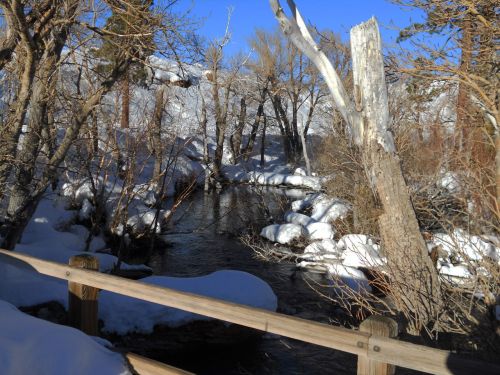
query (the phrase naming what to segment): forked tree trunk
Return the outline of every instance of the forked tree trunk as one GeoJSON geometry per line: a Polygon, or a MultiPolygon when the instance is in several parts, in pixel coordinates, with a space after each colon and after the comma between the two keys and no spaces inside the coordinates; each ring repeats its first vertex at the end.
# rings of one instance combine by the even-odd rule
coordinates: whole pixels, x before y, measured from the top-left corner
{"type": "Polygon", "coordinates": [[[353,75],[355,87],[359,88],[358,102],[364,121],[364,144],[363,151],[371,179],[383,208],[383,212],[379,218],[379,228],[391,278],[391,292],[398,309],[411,315],[409,319],[411,333],[417,333],[428,323],[436,320],[441,302],[438,276],[428,252],[426,244],[422,237],[405,180],[402,173],[400,160],[395,153],[394,141],[389,130],[390,118],[380,37],[376,20],[372,19],[351,29],[351,48],[353,64],[353,75]]]}
{"type": "Polygon", "coordinates": [[[432,263],[420,231],[409,193],[402,172],[400,162],[395,153],[394,141],[389,130],[389,116],[387,94],[380,36],[375,18],[351,29],[351,44],[356,103],[350,99],[337,73],[324,53],[317,46],[293,1],[287,0],[293,17],[289,18],[284,12],[278,0],[270,0],[271,6],[285,34],[311,59],[323,76],[329,88],[337,108],[349,125],[355,141],[361,148],[369,175],[383,208],[383,212],[379,218],[379,224],[383,248],[388,261],[388,269],[391,280],[389,290],[398,310],[404,314],[410,324],[410,332],[416,333],[429,324],[439,319],[442,304],[440,288],[437,272],[432,263]]]}

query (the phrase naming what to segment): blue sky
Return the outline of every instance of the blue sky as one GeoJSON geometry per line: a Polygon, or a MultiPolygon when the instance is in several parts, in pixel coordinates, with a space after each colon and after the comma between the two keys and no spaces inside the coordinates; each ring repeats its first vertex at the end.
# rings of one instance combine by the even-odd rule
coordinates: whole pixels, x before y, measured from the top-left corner
{"type": "MultiPolygon", "coordinates": [[[[340,34],[347,40],[349,29],[353,26],[368,19],[374,15],[378,19],[385,47],[394,47],[399,28],[408,25],[411,21],[421,20],[421,13],[395,5],[385,0],[296,0],[297,5],[305,19],[316,25],[320,29],[331,29],[340,34]]],[[[203,27],[198,32],[208,39],[217,38],[223,36],[227,20],[228,7],[233,7],[230,29],[232,34],[232,39],[225,51],[230,55],[247,48],[247,40],[252,34],[255,28],[273,29],[277,23],[271,11],[268,0],[196,0],[192,2],[185,0],[180,4],[183,9],[191,8],[193,16],[204,19],[203,27]]],[[[282,6],[286,6],[286,0],[281,0],[282,6]]]]}

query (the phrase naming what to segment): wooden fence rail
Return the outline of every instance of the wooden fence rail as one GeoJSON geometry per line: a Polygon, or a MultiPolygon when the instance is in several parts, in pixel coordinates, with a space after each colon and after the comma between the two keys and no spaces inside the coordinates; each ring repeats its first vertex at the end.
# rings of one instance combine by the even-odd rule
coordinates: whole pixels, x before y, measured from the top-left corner
{"type": "Polygon", "coordinates": [[[400,341],[366,332],[361,332],[310,321],[265,310],[153,285],[137,281],[61,264],[6,250],[0,249],[0,259],[8,257],[11,264],[15,258],[21,267],[29,265],[42,274],[101,289],[206,316],[322,346],[358,355],[363,360],[389,364],[435,374],[456,375],[476,373],[487,374],[500,374],[500,366],[461,358],[451,352],[400,341]]]}

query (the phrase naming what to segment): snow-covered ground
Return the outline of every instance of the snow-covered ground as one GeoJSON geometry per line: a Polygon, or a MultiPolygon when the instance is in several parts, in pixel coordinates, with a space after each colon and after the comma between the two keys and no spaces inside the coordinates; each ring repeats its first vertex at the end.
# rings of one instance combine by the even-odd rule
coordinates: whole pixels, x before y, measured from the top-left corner
{"type": "MultiPolygon", "coordinates": [[[[14,306],[31,306],[55,300],[67,308],[67,282],[41,275],[29,266],[6,256],[0,256],[0,273],[2,277],[0,288],[0,360],[2,366],[1,374],[27,374],[35,369],[40,374],[64,374],[68,373],[83,374],[129,374],[121,356],[107,350],[91,338],[71,328],[60,326],[31,317],[17,310],[14,306]]],[[[55,195],[42,201],[27,228],[21,242],[14,250],[33,256],[66,264],[71,256],[82,253],[88,232],[84,226],[73,224],[74,220],[81,212],[65,210],[65,199],[55,195]]],[[[158,276],[143,278],[143,282],[275,311],[277,307],[277,298],[267,283],[249,273],[233,270],[222,270],[205,276],[192,278],[179,278],[158,276]]],[[[99,317],[103,322],[104,331],[122,334],[132,332],[151,333],[156,325],[178,326],[206,318],[202,316],[103,291],[99,298],[99,317]]],[[[116,264],[117,258],[109,254],[98,252],[105,247],[104,241],[98,237],[92,241],[90,249],[99,261],[101,272],[109,272],[116,264]]],[[[148,268],[144,266],[135,266],[122,263],[123,269],[148,268]]]]}

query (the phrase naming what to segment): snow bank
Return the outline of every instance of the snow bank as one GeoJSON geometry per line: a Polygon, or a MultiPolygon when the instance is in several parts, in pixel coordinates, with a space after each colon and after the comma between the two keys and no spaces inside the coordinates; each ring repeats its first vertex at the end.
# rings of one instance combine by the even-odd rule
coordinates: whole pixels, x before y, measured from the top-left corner
{"type": "Polygon", "coordinates": [[[85,334],[75,329],[55,324],[30,316],[19,311],[13,306],[0,300],[0,361],[3,375],[33,374],[72,374],[76,375],[101,374],[112,374],[121,375],[130,374],[122,356],[107,349],[85,334]]]}
{"type": "MultiPolygon", "coordinates": [[[[269,310],[275,311],[277,307],[277,298],[269,285],[257,277],[245,272],[225,270],[212,273],[206,276],[191,278],[181,278],[154,276],[142,279],[141,282],[170,288],[181,291],[198,294],[223,300],[269,310]]],[[[178,326],[196,320],[205,320],[209,318],[180,310],[163,306],[104,291],[100,295],[99,313],[104,322],[104,330],[108,332],[115,332],[119,334],[124,334],[128,332],[137,332],[150,333],[157,324],[172,326],[178,326]]]]}
{"type": "Polygon", "coordinates": [[[299,225],[290,223],[288,224],[274,224],[264,227],[261,231],[260,235],[273,242],[277,242],[281,244],[288,244],[295,240],[297,240],[302,237],[305,233],[303,227],[299,225]]]}
{"type": "MultiPolygon", "coordinates": [[[[31,220],[25,230],[24,234],[20,243],[16,246],[15,250],[30,255],[40,258],[66,264],[68,263],[70,257],[80,254],[85,251],[85,242],[88,235],[88,229],[80,225],[70,225],[76,212],[65,210],[63,202],[56,200],[43,199],[40,203],[31,220]]],[[[113,269],[117,261],[117,257],[108,254],[98,253],[94,254],[99,260],[100,272],[108,272],[113,269]]],[[[92,240],[89,250],[101,250],[105,245],[103,238],[97,237],[92,240]]],[[[133,266],[122,262],[122,269],[139,269],[150,270],[150,268],[145,266],[133,266]]]]}

